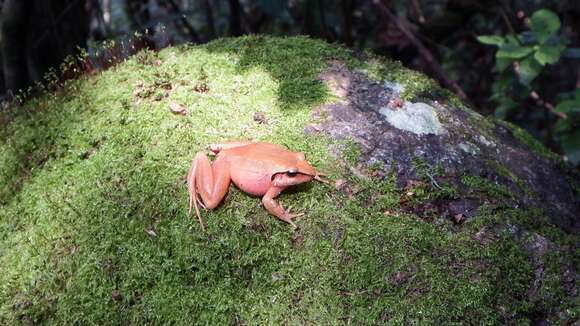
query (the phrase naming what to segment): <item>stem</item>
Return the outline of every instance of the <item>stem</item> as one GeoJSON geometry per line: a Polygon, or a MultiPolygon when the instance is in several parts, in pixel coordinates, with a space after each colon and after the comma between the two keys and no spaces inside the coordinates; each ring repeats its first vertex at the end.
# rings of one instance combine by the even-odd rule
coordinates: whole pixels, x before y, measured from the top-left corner
{"type": "Polygon", "coordinates": [[[546,109],[548,111],[554,114],[560,118],[562,119],[566,119],[568,118],[566,114],[562,112],[555,111],[554,107],[551,103],[547,102],[541,98],[539,94],[535,91],[530,92],[530,97],[535,101],[537,105],[542,107],[546,109]]]}
{"type": "Polygon", "coordinates": [[[437,77],[446,85],[452,88],[455,92],[463,101],[472,106],[474,106],[469,98],[457,83],[449,78],[439,63],[435,59],[431,53],[406,25],[404,21],[391,12],[389,8],[380,0],[373,0],[373,2],[383,15],[393,22],[396,26],[417,49],[422,57],[430,66],[437,77]]]}

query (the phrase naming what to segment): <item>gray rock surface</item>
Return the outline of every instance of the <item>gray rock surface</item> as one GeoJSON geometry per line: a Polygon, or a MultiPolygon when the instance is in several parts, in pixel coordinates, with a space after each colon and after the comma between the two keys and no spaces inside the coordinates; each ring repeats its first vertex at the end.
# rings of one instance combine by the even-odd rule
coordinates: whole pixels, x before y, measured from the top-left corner
{"type": "Polygon", "coordinates": [[[367,165],[381,163],[385,173],[396,172],[400,186],[418,178],[417,161],[425,162],[443,172],[433,176],[433,182],[446,182],[464,190],[459,199],[436,203],[441,213],[448,212],[473,216],[474,208],[482,204],[484,199],[468,195],[470,190],[461,181],[463,176],[474,176],[487,180],[492,184],[505,187],[511,198],[502,204],[514,206],[536,207],[545,210],[551,222],[567,232],[576,233],[580,230],[580,198],[571,185],[575,177],[571,169],[563,162],[539,155],[515,136],[514,127],[506,123],[488,119],[466,108],[459,108],[433,100],[426,99],[416,102],[406,102],[400,98],[405,86],[391,82],[379,83],[370,79],[362,72],[348,70],[341,63],[335,62],[329,70],[320,76],[338,98],[336,102],[319,107],[314,113],[315,123],[306,128],[306,133],[323,132],[336,139],[349,139],[359,145],[362,153],[360,161],[367,165]],[[458,207],[466,207],[465,212],[459,212],[458,207]]]}

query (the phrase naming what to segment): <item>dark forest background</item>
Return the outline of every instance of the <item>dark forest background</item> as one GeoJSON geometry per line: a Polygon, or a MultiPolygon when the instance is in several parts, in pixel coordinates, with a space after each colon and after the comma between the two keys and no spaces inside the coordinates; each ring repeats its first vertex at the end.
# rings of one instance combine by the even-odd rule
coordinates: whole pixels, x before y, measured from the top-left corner
{"type": "Polygon", "coordinates": [[[357,50],[366,50],[401,61],[408,67],[424,72],[452,91],[477,111],[516,123],[530,132],[543,143],[576,165],[580,159],[580,0],[411,0],[407,1],[389,0],[225,0],[219,1],[197,0],[0,0],[0,45],[1,69],[0,92],[5,103],[9,103],[38,83],[67,74],[67,69],[59,70],[68,55],[95,58],[78,67],[86,73],[106,68],[110,58],[120,59],[143,48],[157,49],[186,42],[204,43],[220,37],[248,34],[291,35],[301,34],[342,44],[357,50]],[[101,59],[104,54],[109,60],[101,59]]]}

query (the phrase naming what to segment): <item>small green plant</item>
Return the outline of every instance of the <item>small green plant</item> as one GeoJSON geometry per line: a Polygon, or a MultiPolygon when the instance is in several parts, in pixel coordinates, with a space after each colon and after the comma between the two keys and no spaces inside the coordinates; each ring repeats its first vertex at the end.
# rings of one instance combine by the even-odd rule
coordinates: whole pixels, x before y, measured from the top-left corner
{"type": "Polygon", "coordinates": [[[559,138],[559,140],[563,150],[570,161],[575,164],[580,163],[580,130],[579,126],[580,122],[580,89],[577,89],[574,93],[574,95],[564,99],[558,103],[558,104],[555,108],[556,111],[567,115],[567,119],[561,119],[556,122],[554,129],[559,138]]]}
{"type": "Polygon", "coordinates": [[[546,9],[542,9],[533,13],[530,19],[526,20],[529,30],[517,34],[511,34],[506,36],[494,35],[478,36],[478,41],[484,44],[493,45],[498,47],[496,54],[496,68],[499,73],[498,79],[493,83],[491,100],[498,104],[495,111],[496,118],[506,119],[519,108],[524,100],[531,98],[540,106],[549,111],[559,118],[555,125],[557,139],[569,160],[574,164],[580,163],[580,133],[574,128],[580,121],[580,95],[576,94],[571,100],[569,96],[559,96],[565,99],[555,106],[543,100],[537,90],[537,78],[548,65],[556,64],[565,54],[569,57],[579,57],[575,54],[578,49],[567,49],[568,39],[560,32],[561,22],[555,13],[546,9]]]}

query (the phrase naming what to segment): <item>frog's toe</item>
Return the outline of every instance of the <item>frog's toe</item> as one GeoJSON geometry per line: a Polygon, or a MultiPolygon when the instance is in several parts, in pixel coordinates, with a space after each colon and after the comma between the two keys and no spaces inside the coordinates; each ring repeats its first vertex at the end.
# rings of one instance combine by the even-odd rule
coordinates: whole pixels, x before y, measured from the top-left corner
{"type": "Polygon", "coordinates": [[[207,210],[207,208],[204,204],[202,200],[198,197],[196,197],[196,200],[199,205],[205,210],[207,210]]]}

